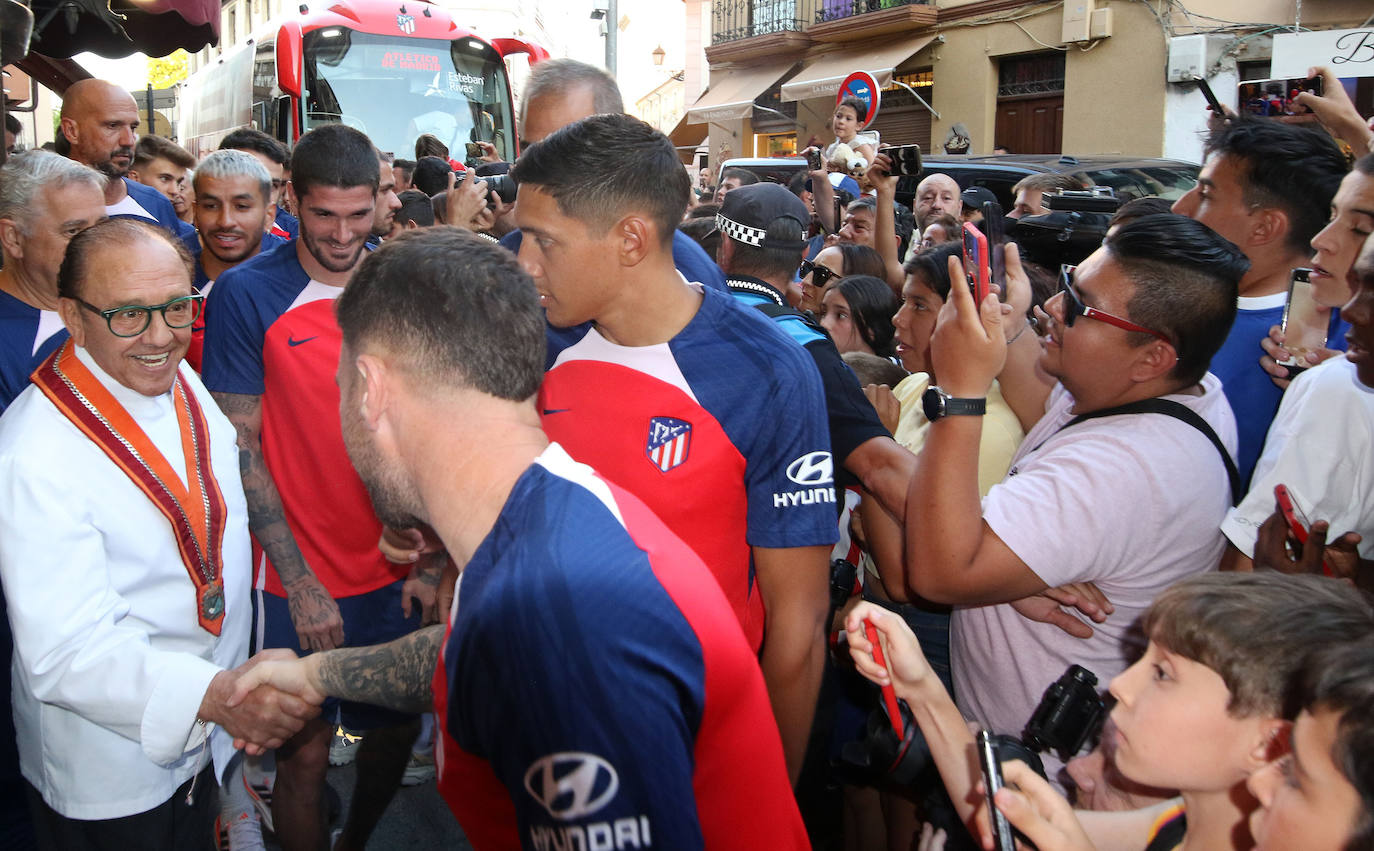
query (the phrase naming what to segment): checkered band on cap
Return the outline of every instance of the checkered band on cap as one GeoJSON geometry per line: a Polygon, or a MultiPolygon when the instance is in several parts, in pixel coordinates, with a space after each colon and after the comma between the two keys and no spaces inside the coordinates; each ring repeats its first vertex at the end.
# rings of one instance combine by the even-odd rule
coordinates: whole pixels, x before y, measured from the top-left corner
{"type": "Polygon", "coordinates": [[[765,230],[751,227],[727,218],[721,213],[716,214],[716,224],[723,235],[733,240],[757,247],[761,246],[766,234],[765,230]]]}

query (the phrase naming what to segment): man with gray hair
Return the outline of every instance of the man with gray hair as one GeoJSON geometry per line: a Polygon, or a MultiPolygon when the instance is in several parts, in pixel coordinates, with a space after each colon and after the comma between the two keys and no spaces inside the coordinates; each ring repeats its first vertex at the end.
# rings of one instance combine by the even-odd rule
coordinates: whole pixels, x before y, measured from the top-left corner
{"type": "Polygon", "coordinates": [[[29,151],[14,156],[0,171],[0,246],[5,264],[0,272],[0,413],[27,386],[33,369],[67,337],[57,312],[57,276],[67,243],[78,232],[105,218],[104,178],[91,168],[47,151],[29,151]]]}
{"type": "Polygon", "coordinates": [[[525,145],[541,140],[556,130],[590,115],[624,112],[623,100],[616,81],[603,69],[571,59],[559,58],[542,61],[533,67],[525,87],[520,116],[521,141],[525,145]]]}
{"type": "MultiPolygon", "coordinates": [[[[196,261],[194,285],[203,296],[208,296],[215,280],[225,271],[286,240],[269,232],[276,214],[276,206],[272,201],[272,179],[269,172],[256,156],[243,150],[218,150],[207,156],[199,165],[193,178],[194,195],[193,214],[199,237],[194,256],[196,261]]],[[[191,342],[186,357],[194,369],[200,370],[205,318],[203,313],[193,326],[191,342]]]]}

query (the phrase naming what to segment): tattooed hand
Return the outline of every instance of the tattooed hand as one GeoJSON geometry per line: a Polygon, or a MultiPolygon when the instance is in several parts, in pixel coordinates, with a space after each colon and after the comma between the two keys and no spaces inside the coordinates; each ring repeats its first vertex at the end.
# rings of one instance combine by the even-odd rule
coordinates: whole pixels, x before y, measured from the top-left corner
{"type": "Polygon", "coordinates": [[[284,586],[287,594],[289,609],[302,649],[312,651],[322,651],[341,646],[344,642],[343,621],[337,604],[320,582],[312,574],[303,576],[284,586]]]}

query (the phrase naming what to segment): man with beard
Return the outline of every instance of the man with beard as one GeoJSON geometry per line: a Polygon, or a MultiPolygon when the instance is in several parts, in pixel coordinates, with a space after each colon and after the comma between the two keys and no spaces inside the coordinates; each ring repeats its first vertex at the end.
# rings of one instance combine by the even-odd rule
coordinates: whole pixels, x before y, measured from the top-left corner
{"type": "Polygon", "coordinates": [[[139,118],[136,103],[128,92],[106,81],[87,79],[73,84],[65,93],[60,115],[60,131],[70,146],[69,157],[93,168],[109,178],[104,192],[107,216],[139,218],[155,222],[190,245],[194,233],[190,225],[178,219],[171,202],[155,189],[131,180],[126,176],[133,163],[139,118]]]}
{"type": "Polygon", "coordinates": [[[290,154],[283,143],[259,130],[248,128],[240,128],[229,133],[220,140],[219,150],[243,150],[258,159],[268,171],[272,182],[272,193],[271,202],[275,205],[276,211],[270,232],[287,239],[294,239],[299,231],[298,220],[286,209],[284,198],[290,154]]]}
{"type": "MultiPolygon", "coordinates": [[[[292,154],[290,198],[299,215],[299,237],[223,272],[210,295],[203,364],[205,383],[238,431],[251,528],[260,554],[255,578],[256,630],[262,648],[284,647],[300,653],[392,640],[419,627],[420,611],[406,618],[402,605],[403,583],[439,580],[419,572],[440,566],[423,560],[410,581],[407,568],[389,564],[376,549],[381,530],[363,484],[349,465],[337,416],[340,395],[334,378],[342,341],[333,306],[362,256],[373,222],[380,179],[377,150],[362,132],[342,125],[325,125],[303,136],[292,154]]],[[[334,724],[368,732],[357,754],[357,784],[339,848],[362,847],[395,792],[419,726],[416,716],[345,703],[331,707],[278,751],[272,818],[278,841],[286,851],[323,848],[327,837],[323,791],[334,724]]]]}
{"type": "MultiPolygon", "coordinates": [[[[195,287],[207,299],[215,281],[223,272],[256,255],[264,248],[270,249],[284,242],[283,238],[263,232],[275,216],[275,205],[271,201],[272,186],[269,173],[253,155],[237,150],[219,150],[207,156],[194,175],[195,200],[193,210],[199,238],[196,252],[195,287]]],[[[201,367],[205,318],[203,313],[194,326],[186,359],[197,372],[201,367]]]]}
{"type": "Polygon", "coordinates": [[[378,151],[377,155],[379,162],[379,185],[370,242],[377,245],[384,238],[395,235],[396,227],[396,212],[402,207],[396,191],[396,180],[390,155],[378,151]]]}

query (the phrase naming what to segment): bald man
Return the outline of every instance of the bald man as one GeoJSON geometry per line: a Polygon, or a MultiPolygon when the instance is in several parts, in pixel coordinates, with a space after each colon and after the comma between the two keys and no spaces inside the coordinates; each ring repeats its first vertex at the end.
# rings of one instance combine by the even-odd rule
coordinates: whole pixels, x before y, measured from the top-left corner
{"type": "Polygon", "coordinates": [[[946,212],[957,219],[961,218],[962,209],[961,192],[959,184],[947,174],[937,173],[928,176],[921,181],[917,188],[916,197],[916,214],[918,222],[922,228],[930,219],[946,212]]]}
{"type": "Polygon", "coordinates": [[[104,194],[107,215],[112,218],[136,218],[150,221],[163,227],[191,247],[195,239],[195,229],[178,218],[170,201],[155,189],[130,180],[126,176],[133,162],[140,121],[135,101],[128,92],[106,81],[89,79],[72,84],[64,96],[60,116],[60,130],[70,145],[69,157],[93,168],[108,178],[104,194]]]}

